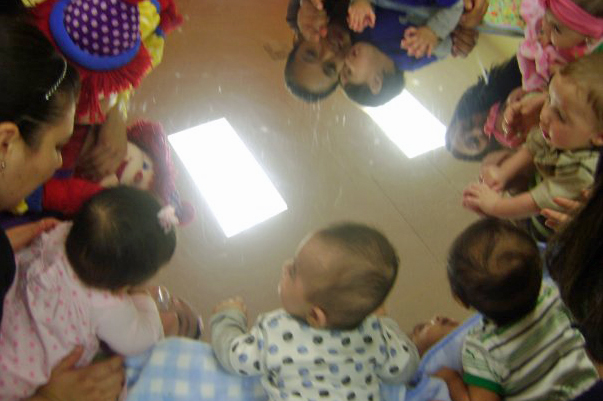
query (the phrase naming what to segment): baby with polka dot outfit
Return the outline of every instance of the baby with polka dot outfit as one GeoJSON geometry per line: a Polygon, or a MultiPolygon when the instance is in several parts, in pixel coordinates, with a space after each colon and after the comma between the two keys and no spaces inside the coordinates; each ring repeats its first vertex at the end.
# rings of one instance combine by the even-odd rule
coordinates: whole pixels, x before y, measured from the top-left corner
{"type": "Polygon", "coordinates": [[[282,308],[259,316],[254,326],[248,332],[245,306],[240,299],[230,299],[216,306],[211,322],[213,349],[222,366],[229,372],[246,376],[262,375],[262,383],[271,400],[291,399],[376,400],[380,399],[379,382],[404,383],[409,381],[418,367],[419,355],[416,347],[392,319],[373,314],[383,303],[394,283],[398,268],[398,258],[390,242],[379,232],[364,225],[353,223],[342,223],[321,230],[308,236],[300,245],[294,258],[284,264],[279,287],[282,308]]]}
{"type": "MultiPolygon", "coordinates": [[[[87,366],[99,350],[101,341],[119,355],[133,355],[143,352],[164,336],[162,321],[154,300],[145,292],[132,289],[146,281],[171,259],[176,245],[174,209],[163,208],[151,194],[138,189],[122,186],[100,192],[84,204],[72,223],[59,223],[50,231],[44,233],[29,246],[16,254],[17,269],[15,279],[4,300],[4,311],[0,329],[0,401],[15,401],[32,396],[38,387],[48,382],[52,369],[78,345],[84,349],[77,366],[87,366]]],[[[45,398],[56,399],[53,395],[44,393],[45,398]]]]}

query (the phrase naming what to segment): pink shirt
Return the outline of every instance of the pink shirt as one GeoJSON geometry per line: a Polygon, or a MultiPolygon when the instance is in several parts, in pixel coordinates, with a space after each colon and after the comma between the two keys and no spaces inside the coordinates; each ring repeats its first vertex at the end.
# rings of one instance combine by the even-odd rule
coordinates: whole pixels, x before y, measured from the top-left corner
{"type": "Polygon", "coordinates": [[[146,295],[115,295],[109,291],[88,288],[78,280],[66,257],[64,246],[71,224],[63,223],[50,232],[43,234],[28,247],[16,254],[17,272],[14,281],[4,301],[4,314],[0,329],[0,401],[18,400],[32,395],[38,387],[48,381],[52,369],[77,345],[84,346],[84,353],[77,366],[88,366],[99,349],[99,341],[103,341],[117,354],[130,355],[141,353],[163,337],[163,329],[157,308],[152,298],[146,295]]]}

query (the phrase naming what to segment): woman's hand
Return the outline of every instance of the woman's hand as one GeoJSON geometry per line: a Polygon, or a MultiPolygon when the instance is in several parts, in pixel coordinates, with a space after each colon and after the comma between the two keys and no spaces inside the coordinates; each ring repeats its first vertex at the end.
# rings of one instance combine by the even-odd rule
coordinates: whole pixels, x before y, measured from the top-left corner
{"type": "Polygon", "coordinates": [[[489,4],[489,0],[464,0],[464,12],[458,24],[466,28],[475,28],[482,22],[483,18],[487,11],[489,4]]]}
{"type": "Polygon", "coordinates": [[[300,32],[304,39],[313,42],[318,42],[321,37],[326,37],[327,33],[327,27],[329,20],[327,14],[322,5],[322,0],[300,0],[301,2],[297,17],[297,24],[300,32]]]}
{"type": "Polygon", "coordinates": [[[108,175],[115,173],[120,164],[126,156],[127,146],[127,130],[126,123],[117,107],[113,107],[107,114],[106,120],[101,126],[94,144],[88,147],[84,147],[78,161],[78,168],[81,174],[93,180],[97,181],[108,175]]]}
{"type": "Polygon", "coordinates": [[[466,57],[472,50],[475,46],[477,42],[479,35],[477,31],[473,28],[468,28],[458,25],[451,34],[452,44],[452,53],[453,57],[466,57]]]}
{"type": "Polygon", "coordinates": [[[38,221],[17,226],[6,230],[6,234],[14,251],[16,252],[28,245],[38,236],[43,232],[53,228],[61,222],[54,218],[46,218],[38,221]]]}
{"type": "Polygon", "coordinates": [[[583,205],[590,195],[590,191],[585,189],[582,193],[582,198],[579,200],[573,200],[561,197],[556,197],[552,200],[565,211],[559,211],[547,208],[541,210],[541,214],[546,218],[545,225],[557,231],[564,225],[569,222],[576,213],[583,205]]]}
{"type": "Polygon", "coordinates": [[[32,400],[42,398],[53,401],[116,401],[124,386],[124,371],[122,358],[116,356],[104,361],[95,363],[89,366],[75,369],[75,365],[82,355],[83,348],[78,346],[53,369],[48,383],[39,388],[32,400]]]}

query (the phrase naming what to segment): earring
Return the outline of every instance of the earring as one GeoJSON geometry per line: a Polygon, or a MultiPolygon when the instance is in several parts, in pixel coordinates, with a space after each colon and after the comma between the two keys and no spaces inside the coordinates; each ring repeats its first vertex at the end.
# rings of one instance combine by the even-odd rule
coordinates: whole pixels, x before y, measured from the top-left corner
{"type": "Polygon", "coordinates": [[[0,170],[4,170],[6,168],[6,164],[5,161],[1,161],[0,164],[0,170]]]}

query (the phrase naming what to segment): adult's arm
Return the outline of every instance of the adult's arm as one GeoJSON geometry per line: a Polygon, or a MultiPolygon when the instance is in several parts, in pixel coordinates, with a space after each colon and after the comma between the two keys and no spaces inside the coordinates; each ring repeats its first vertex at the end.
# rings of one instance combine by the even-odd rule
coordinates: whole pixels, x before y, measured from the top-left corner
{"type": "Polygon", "coordinates": [[[115,401],[122,390],[125,378],[122,358],[117,356],[82,368],[75,368],[75,365],[82,355],[83,347],[77,347],[53,369],[48,383],[38,389],[35,395],[23,401],[115,401]]]}

